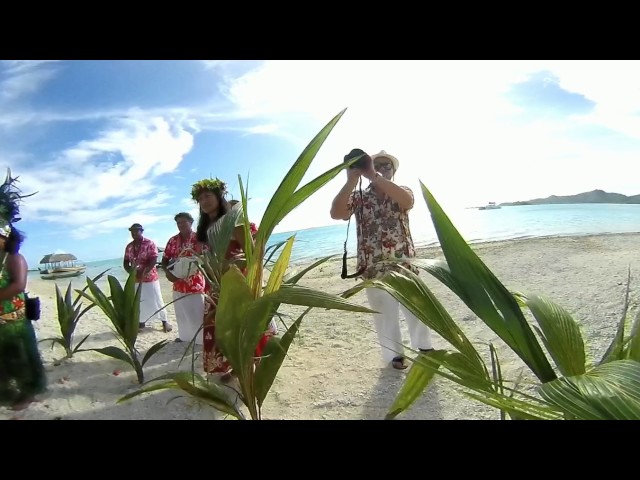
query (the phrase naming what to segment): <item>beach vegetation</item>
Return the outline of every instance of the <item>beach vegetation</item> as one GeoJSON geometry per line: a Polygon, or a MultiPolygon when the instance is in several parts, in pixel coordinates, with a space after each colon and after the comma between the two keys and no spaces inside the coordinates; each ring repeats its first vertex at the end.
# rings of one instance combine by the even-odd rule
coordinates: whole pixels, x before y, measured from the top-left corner
{"type": "Polygon", "coordinates": [[[139,331],[140,309],[140,288],[136,286],[136,273],[133,269],[123,286],[115,276],[107,275],[110,292],[108,297],[93,279],[87,278],[87,286],[90,293],[86,293],[85,290],[76,290],[81,296],[87,299],[101,310],[111,322],[113,333],[123,348],[112,346],[89,349],[78,351],[94,351],[129,364],[135,371],[139,384],[144,383],[144,376],[143,367],[151,358],[167,344],[168,340],[163,340],[151,346],[142,357],[136,346],[136,342],[139,331]]]}
{"type": "Polygon", "coordinates": [[[313,308],[372,313],[370,309],[350,302],[340,296],[298,285],[298,281],[309,271],[325,261],[321,259],[298,273],[287,275],[295,237],[291,236],[279,249],[266,246],[275,227],[292,211],[351,164],[342,162],[300,187],[301,182],[320,148],[343,114],[344,110],[337,115],[313,138],[288,171],[268,204],[255,237],[255,244],[250,241],[249,217],[247,210],[248,187],[239,176],[242,208],[231,210],[220,220],[221,224],[215,239],[209,238],[209,251],[200,256],[200,267],[212,289],[211,297],[217,302],[215,337],[217,345],[231,365],[237,389],[220,381],[207,379],[193,371],[173,373],[151,380],[142,388],[123,397],[120,401],[125,401],[144,393],[167,389],[176,389],[235,418],[242,419],[246,418],[236,399],[243,404],[251,419],[262,419],[262,407],[305,315],[313,308]],[[307,307],[281,336],[270,337],[260,358],[255,357],[256,348],[274,315],[282,304],[307,307]],[[225,256],[238,215],[244,215],[246,246],[244,255],[228,261],[225,256]],[[270,263],[270,272],[267,279],[265,275],[265,265],[270,263]],[[276,260],[269,262],[276,250],[280,250],[276,260]]]}
{"type": "MultiPolygon", "coordinates": [[[[40,342],[51,342],[52,350],[56,344],[60,345],[65,351],[65,355],[64,359],[72,358],[74,354],[78,351],[91,334],[88,334],[74,346],[73,344],[75,331],[79,321],[84,315],[96,305],[93,303],[84,308],[81,302],[82,295],[78,294],[72,300],[72,284],[70,281],[63,296],[60,289],[57,284],[55,285],[56,293],[57,318],[60,330],[60,336],[42,339],[40,342]]],[[[92,279],[95,283],[109,270],[105,270],[92,279]]],[[[82,291],[86,290],[87,286],[82,291]]]]}
{"type": "Polygon", "coordinates": [[[504,377],[495,345],[489,344],[489,360],[485,361],[479,351],[420,277],[407,269],[389,273],[381,279],[364,281],[344,294],[345,299],[366,287],[380,288],[388,292],[447,342],[450,348],[417,354],[404,382],[388,412],[387,418],[391,419],[408,409],[438,375],[458,384],[469,397],[500,410],[501,418],[522,419],[640,419],[640,312],[633,320],[629,314],[629,278],[622,316],[615,335],[605,354],[599,359],[589,360],[579,324],[565,308],[541,295],[510,291],[483,262],[463,238],[428,189],[420,183],[445,259],[441,260],[418,260],[414,263],[446,286],[480,318],[510,350],[517,355],[535,378],[533,388],[523,385],[520,378],[510,379],[504,377]],[[530,320],[524,315],[530,313],[530,320]]]}

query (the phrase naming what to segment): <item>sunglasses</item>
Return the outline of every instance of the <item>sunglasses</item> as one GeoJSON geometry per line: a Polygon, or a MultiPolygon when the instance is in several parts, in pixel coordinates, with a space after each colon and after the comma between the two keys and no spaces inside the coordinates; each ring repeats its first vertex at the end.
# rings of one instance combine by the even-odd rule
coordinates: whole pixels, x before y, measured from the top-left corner
{"type": "Polygon", "coordinates": [[[393,169],[393,165],[390,163],[378,163],[380,164],[375,164],[374,167],[377,170],[384,170],[389,171],[393,169]]]}

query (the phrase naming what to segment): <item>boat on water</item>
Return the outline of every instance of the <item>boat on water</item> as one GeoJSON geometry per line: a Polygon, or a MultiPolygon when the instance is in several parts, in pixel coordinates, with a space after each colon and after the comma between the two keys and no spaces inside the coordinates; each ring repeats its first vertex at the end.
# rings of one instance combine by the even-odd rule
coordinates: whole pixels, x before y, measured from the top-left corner
{"type": "Polygon", "coordinates": [[[479,207],[478,209],[481,210],[488,210],[499,209],[502,207],[493,202],[489,202],[487,205],[479,207]]]}
{"type": "Polygon", "coordinates": [[[86,270],[86,265],[77,263],[77,258],[71,254],[64,253],[62,254],[53,254],[45,255],[39,264],[46,266],[44,269],[38,268],[41,279],[52,280],[63,278],[77,277],[84,274],[86,270]]]}

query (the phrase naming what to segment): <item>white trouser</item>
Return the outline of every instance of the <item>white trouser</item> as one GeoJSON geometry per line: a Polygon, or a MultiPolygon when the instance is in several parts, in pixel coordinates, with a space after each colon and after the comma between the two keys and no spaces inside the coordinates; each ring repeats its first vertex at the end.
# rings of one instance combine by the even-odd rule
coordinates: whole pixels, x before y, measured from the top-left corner
{"type": "Polygon", "coordinates": [[[204,294],[182,293],[173,291],[174,308],[178,327],[178,334],[181,341],[190,342],[195,338],[197,332],[199,332],[194,344],[199,345],[203,345],[203,337],[202,328],[204,313],[204,294]]]}
{"type": "Polygon", "coordinates": [[[151,282],[144,282],[136,284],[136,287],[141,284],[140,303],[140,323],[145,323],[153,318],[163,322],[167,321],[167,314],[164,308],[162,309],[165,305],[162,297],[159,280],[151,282]],[[159,309],[160,311],[154,315],[154,312],[158,311],[159,309]]]}
{"type": "Polygon", "coordinates": [[[382,355],[385,362],[391,362],[394,357],[403,356],[403,349],[399,318],[399,310],[402,310],[408,328],[412,349],[432,349],[431,334],[430,329],[392,296],[384,290],[375,288],[367,288],[366,292],[370,308],[380,313],[373,314],[378,340],[382,348],[382,355]]]}

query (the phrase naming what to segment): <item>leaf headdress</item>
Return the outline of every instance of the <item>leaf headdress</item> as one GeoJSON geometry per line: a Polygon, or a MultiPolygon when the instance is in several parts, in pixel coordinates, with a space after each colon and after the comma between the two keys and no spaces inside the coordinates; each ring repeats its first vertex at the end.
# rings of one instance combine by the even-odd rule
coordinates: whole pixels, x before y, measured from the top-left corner
{"type": "Polygon", "coordinates": [[[199,197],[202,192],[207,190],[212,191],[218,191],[223,197],[227,191],[225,182],[217,178],[214,179],[210,178],[208,179],[203,179],[193,184],[191,194],[193,200],[197,202],[199,197]]]}
{"type": "Polygon", "coordinates": [[[5,180],[0,186],[0,235],[7,237],[11,232],[11,228],[12,224],[20,221],[19,213],[21,200],[34,194],[22,195],[20,190],[16,185],[18,177],[12,177],[10,169],[7,167],[7,174],[5,180]]]}

